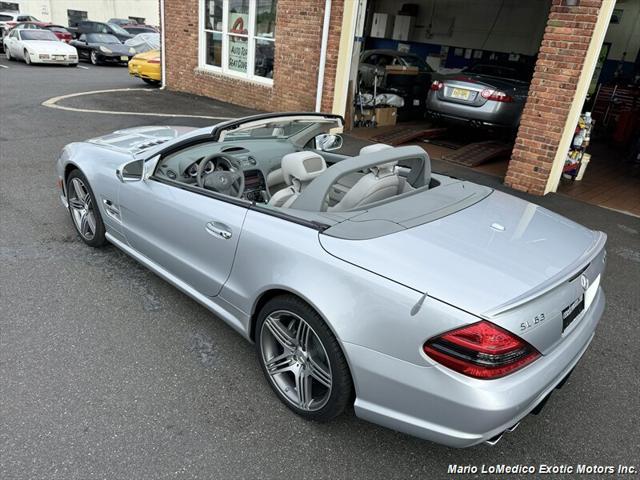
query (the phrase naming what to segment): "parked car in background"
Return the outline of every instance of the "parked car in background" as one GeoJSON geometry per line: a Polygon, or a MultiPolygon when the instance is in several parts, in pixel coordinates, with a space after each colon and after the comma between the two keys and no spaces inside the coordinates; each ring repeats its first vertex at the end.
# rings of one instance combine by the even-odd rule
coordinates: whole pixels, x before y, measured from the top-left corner
{"type": "Polygon", "coordinates": [[[22,29],[12,29],[9,33],[3,40],[5,54],[8,60],[14,60],[19,59],[24,61],[28,64],[36,63],[55,64],[62,64],[72,66],[76,66],[78,62],[78,53],[74,47],[61,41],[50,30],[22,29]]]}
{"type": "Polygon", "coordinates": [[[115,36],[122,42],[133,37],[133,35],[129,33],[117,24],[85,20],[78,23],[76,27],[69,27],[69,30],[74,34],[75,38],[79,38],[82,34],[97,33],[107,34],[115,36]]]}
{"type": "Polygon", "coordinates": [[[34,29],[47,30],[52,31],[62,42],[69,43],[73,38],[71,34],[65,27],[45,22],[21,22],[16,24],[13,28],[20,29],[34,29]]]}
{"type": "Polygon", "coordinates": [[[107,23],[119,25],[119,26],[131,24],[132,23],[131,19],[117,18],[112,18],[108,20],[107,23]]]}
{"type": "Polygon", "coordinates": [[[137,35],[143,33],[157,33],[157,29],[151,26],[142,24],[128,24],[120,26],[129,33],[133,35],[137,35]]]}
{"type": "Polygon", "coordinates": [[[448,122],[463,123],[479,127],[498,127],[516,131],[526,101],[533,69],[523,64],[507,63],[479,62],[463,70],[459,73],[442,77],[432,83],[427,101],[427,112],[430,117],[448,122]]]}
{"type": "Polygon", "coordinates": [[[162,79],[161,72],[161,54],[160,50],[151,50],[146,52],[137,54],[129,61],[128,65],[129,75],[142,79],[146,83],[153,85],[159,85],[162,79]]]}
{"type": "Polygon", "coordinates": [[[130,39],[124,42],[126,46],[133,47],[137,53],[141,53],[152,50],[160,50],[160,34],[153,32],[147,32],[145,33],[141,33],[130,39]]]}
{"type": "Polygon", "coordinates": [[[71,43],[78,51],[79,58],[83,60],[87,60],[96,65],[103,63],[111,63],[126,64],[136,52],[134,48],[122,44],[118,38],[113,35],[101,33],[88,33],[86,34],[81,34],[77,40],[73,40],[71,43]]]}
{"type": "Polygon", "coordinates": [[[4,11],[0,11],[0,45],[4,49],[2,39],[7,35],[8,31],[19,22],[23,22],[32,21],[38,22],[39,21],[36,17],[26,14],[20,13],[16,11],[6,11],[2,10],[4,11]]]}
{"type": "Polygon", "coordinates": [[[403,99],[404,105],[398,112],[398,117],[403,120],[422,119],[425,114],[425,106],[430,84],[436,74],[423,58],[413,53],[384,49],[367,50],[361,54],[358,72],[358,87],[361,92],[373,93],[375,80],[377,93],[392,93],[398,95],[403,99]]]}
{"type": "Polygon", "coordinates": [[[385,49],[364,51],[361,55],[358,71],[361,83],[364,88],[373,88],[374,76],[378,76],[378,86],[385,83],[386,66],[415,67],[418,71],[418,78],[411,79],[412,82],[416,82],[429,83],[434,70],[427,64],[425,60],[415,54],[411,53],[385,49]]]}

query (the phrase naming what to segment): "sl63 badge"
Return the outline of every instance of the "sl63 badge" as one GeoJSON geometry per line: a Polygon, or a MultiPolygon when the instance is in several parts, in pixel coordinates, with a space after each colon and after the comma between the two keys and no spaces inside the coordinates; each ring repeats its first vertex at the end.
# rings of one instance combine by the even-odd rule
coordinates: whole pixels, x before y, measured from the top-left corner
{"type": "Polygon", "coordinates": [[[520,324],[520,331],[523,332],[532,328],[544,322],[545,318],[545,317],[544,313],[540,313],[540,314],[535,316],[532,320],[525,321],[520,324]]]}

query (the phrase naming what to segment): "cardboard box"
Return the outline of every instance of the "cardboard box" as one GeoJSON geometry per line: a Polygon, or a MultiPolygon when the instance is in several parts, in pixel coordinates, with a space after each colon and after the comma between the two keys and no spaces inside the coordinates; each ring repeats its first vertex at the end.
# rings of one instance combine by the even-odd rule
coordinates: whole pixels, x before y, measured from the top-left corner
{"type": "Polygon", "coordinates": [[[396,125],[397,117],[397,107],[382,107],[375,109],[375,115],[377,126],[383,126],[396,125]]]}

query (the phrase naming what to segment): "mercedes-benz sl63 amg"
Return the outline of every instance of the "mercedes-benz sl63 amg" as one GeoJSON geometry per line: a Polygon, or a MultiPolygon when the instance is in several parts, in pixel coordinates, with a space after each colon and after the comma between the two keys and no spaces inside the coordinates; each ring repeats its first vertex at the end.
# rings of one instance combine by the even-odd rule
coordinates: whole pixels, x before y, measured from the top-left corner
{"type": "Polygon", "coordinates": [[[605,265],[605,234],[586,228],[541,207],[487,187],[432,172],[428,154],[417,146],[370,145],[352,157],[337,153],[343,138],[331,133],[343,125],[342,117],[326,114],[286,113],[259,115],[199,129],[163,126],[127,129],[65,147],[56,164],[60,196],[82,241],[95,248],[110,242],[209,309],[256,345],[260,365],[275,394],[292,410],[307,419],[330,420],[352,403],[358,417],[416,436],[456,447],[496,441],[529,413],[538,411],[555,388],[561,386],[589,346],[606,303],[600,284],[605,265]]]}

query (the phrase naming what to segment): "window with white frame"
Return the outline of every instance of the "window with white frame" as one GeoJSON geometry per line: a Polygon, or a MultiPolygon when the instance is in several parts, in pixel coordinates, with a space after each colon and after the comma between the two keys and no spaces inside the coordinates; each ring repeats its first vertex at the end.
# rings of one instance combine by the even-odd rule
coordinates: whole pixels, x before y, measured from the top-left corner
{"type": "Polygon", "coordinates": [[[241,77],[266,83],[272,83],[275,45],[275,25],[277,0],[200,0],[200,42],[199,63],[201,68],[241,77]]]}

